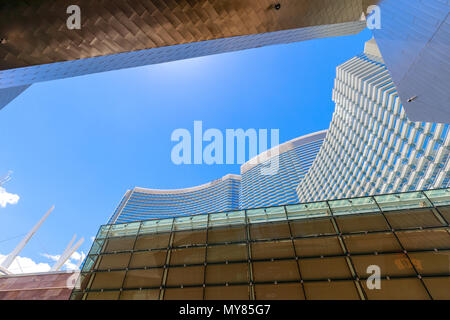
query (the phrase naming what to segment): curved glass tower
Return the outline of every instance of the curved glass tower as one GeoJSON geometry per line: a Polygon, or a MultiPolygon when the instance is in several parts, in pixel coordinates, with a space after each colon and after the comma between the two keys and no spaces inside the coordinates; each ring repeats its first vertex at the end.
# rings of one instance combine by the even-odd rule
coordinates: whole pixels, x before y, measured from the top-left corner
{"type": "Polygon", "coordinates": [[[398,192],[446,187],[450,185],[450,143],[449,124],[414,122],[408,120],[405,110],[400,101],[398,93],[374,40],[366,42],[365,52],[338,66],[333,97],[336,107],[330,127],[324,143],[310,170],[297,189],[299,201],[311,201],[398,192]]]}
{"type": "Polygon", "coordinates": [[[239,196],[240,176],[229,174],[220,179],[215,180],[209,183],[189,188],[168,190],[139,188],[138,187],[127,191],[109,221],[110,224],[144,220],[149,219],[187,215],[211,212],[217,212],[238,209],[239,205],[239,196]]]}
{"type": "Polygon", "coordinates": [[[242,165],[241,170],[242,176],[230,174],[222,178],[206,184],[194,187],[174,190],[167,190],[140,188],[136,188],[127,191],[110,219],[108,223],[111,224],[146,220],[150,219],[236,210],[243,208],[252,208],[275,205],[290,204],[298,202],[296,191],[296,187],[306,174],[311,166],[324,140],[327,131],[325,130],[294,139],[278,146],[278,155],[274,154],[272,149],[266,151],[242,165]],[[277,165],[272,175],[264,175],[262,169],[267,168],[270,161],[274,161],[277,156],[277,165]]]}
{"type": "Polygon", "coordinates": [[[275,156],[269,157],[265,157],[265,153],[272,154],[274,149],[269,150],[241,166],[241,173],[240,208],[253,208],[286,204],[290,204],[298,202],[296,188],[308,172],[325,138],[327,130],[324,130],[297,138],[282,144],[278,146],[278,170],[271,175],[264,175],[261,169],[269,167],[271,162],[275,156]]]}
{"type": "Polygon", "coordinates": [[[127,192],[109,222],[113,223],[142,220],[154,218],[289,204],[312,201],[441,188],[450,187],[450,135],[449,124],[418,122],[409,121],[395,86],[374,40],[369,40],[363,53],[338,66],[333,97],[336,107],[329,129],[294,139],[279,146],[276,170],[270,175],[263,174],[263,169],[270,167],[274,158],[272,148],[241,166],[241,176],[231,175],[202,186],[178,190],[159,190],[136,188],[127,192]]]}

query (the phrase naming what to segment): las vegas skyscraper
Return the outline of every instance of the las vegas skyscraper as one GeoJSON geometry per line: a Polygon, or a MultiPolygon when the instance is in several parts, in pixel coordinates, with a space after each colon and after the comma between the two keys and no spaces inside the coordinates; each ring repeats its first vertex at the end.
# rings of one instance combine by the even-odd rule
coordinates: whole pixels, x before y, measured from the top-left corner
{"type": "Polygon", "coordinates": [[[280,145],[279,162],[281,167],[276,175],[264,176],[259,169],[265,162],[254,164],[249,161],[241,166],[241,175],[228,175],[223,178],[201,186],[177,190],[161,190],[138,188],[127,192],[108,223],[136,221],[152,218],[234,210],[333,199],[446,187],[450,186],[450,136],[448,124],[409,121],[374,38],[365,44],[364,52],[337,67],[333,99],[336,105],[330,129],[294,139],[280,145]]]}

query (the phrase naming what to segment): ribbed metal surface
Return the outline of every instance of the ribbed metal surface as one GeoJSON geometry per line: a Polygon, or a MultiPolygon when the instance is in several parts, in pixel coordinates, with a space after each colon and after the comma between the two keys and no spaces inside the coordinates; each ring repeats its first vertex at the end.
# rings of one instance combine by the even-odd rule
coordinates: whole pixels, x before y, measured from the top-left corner
{"type": "Polygon", "coordinates": [[[360,17],[362,10],[362,0],[277,0],[170,0],[166,1],[156,0],[63,0],[55,1],[45,0],[35,1],[18,0],[0,2],[0,38],[6,39],[6,43],[0,45],[0,70],[63,61],[67,61],[131,51],[245,35],[264,33],[298,28],[355,21],[360,17]],[[78,5],[81,9],[81,30],[69,30],[66,25],[67,16],[66,9],[70,5],[78,5]],[[274,9],[275,2],[282,4],[279,10],[274,9]]]}
{"type": "Polygon", "coordinates": [[[281,44],[356,33],[364,28],[365,23],[358,21],[331,25],[327,25],[286,30],[260,34],[255,34],[190,43],[121,53],[71,61],[60,62],[6,70],[0,70],[0,88],[16,87],[43,81],[48,81],[95,73],[167,62],[209,55],[242,50],[270,45],[281,44]]]}
{"type": "MultiPolygon", "coordinates": [[[[141,0],[66,0],[52,1],[0,0],[0,89],[26,86],[38,82],[60,79],[95,73],[147,65],[278,44],[328,37],[354,34],[362,30],[366,25],[358,20],[367,0],[281,0],[277,1],[261,0],[179,0],[163,1],[141,0]],[[81,9],[81,30],[69,30],[65,24],[69,15],[65,12],[69,5],[78,5],[81,9]],[[282,6],[278,11],[273,6],[278,3],[282,6]]],[[[24,88],[17,88],[10,91],[0,91],[0,109],[10,102],[11,91],[18,92],[24,88]]]]}

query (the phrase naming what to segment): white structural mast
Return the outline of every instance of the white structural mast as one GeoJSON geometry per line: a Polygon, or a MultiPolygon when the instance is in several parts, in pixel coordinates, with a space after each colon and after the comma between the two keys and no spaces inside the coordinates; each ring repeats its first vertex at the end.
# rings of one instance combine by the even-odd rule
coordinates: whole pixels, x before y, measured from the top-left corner
{"type": "MultiPolygon", "coordinates": [[[[52,206],[39,221],[28,233],[22,240],[0,265],[0,275],[3,274],[7,275],[12,274],[8,269],[18,255],[47,218],[54,209],[54,206],[52,206]]],[[[81,245],[84,241],[84,238],[81,238],[73,247],[72,245],[76,238],[75,234],[71,241],[61,256],[52,268],[51,271],[56,271],[60,269],[64,264],[71,256],[81,245]]],[[[0,185],[10,179],[7,178],[11,175],[7,174],[6,178],[2,178],[0,181],[0,185]]]]}
{"type": "Polygon", "coordinates": [[[74,242],[76,238],[76,233],[58,260],[53,266],[50,271],[56,271],[60,269],[64,264],[72,255],[81,245],[84,241],[84,238],[79,239],[77,243],[73,246],[72,245],[74,242]]]}
{"type": "Polygon", "coordinates": [[[7,182],[11,180],[11,177],[12,171],[8,171],[8,173],[4,176],[0,178],[0,187],[6,183],[7,182]]]}
{"type": "Polygon", "coordinates": [[[53,205],[47,212],[39,221],[28,233],[16,247],[7,257],[0,266],[4,268],[8,269],[14,260],[17,256],[22,250],[36,232],[54,209],[53,205]]]}

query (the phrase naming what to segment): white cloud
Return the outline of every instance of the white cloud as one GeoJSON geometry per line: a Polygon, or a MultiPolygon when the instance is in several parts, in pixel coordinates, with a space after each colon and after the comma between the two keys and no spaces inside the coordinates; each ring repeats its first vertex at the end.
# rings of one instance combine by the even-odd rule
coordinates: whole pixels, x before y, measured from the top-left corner
{"type": "Polygon", "coordinates": [[[75,270],[79,269],[77,264],[71,262],[71,260],[68,260],[64,265],[65,269],[68,270],[75,270]]]}
{"type": "Polygon", "coordinates": [[[45,257],[56,262],[57,261],[59,260],[60,256],[61,255],[52,255],[44,253],[41,253],[41,256],[45,257]]]}
{"type": "Polygon", "coordinates": [[[1,187],[0,188],[0,207],[6,207],[7,204],[11,204],[11,205],[15,204],[19,201],[20,197],[16,194],[8,193],[5,188],[1,187]]]}
{"type": "Polygon", "coordinates": [[[71,259],[73,259],[78,261],[82,259],[82,253],[76,252],[76,251],[72,254],[71,259]]]}
{"type": "MultiPolygon", "coordinates": [[[[83,251],[79,252],[75,251],[67,261],[66,261],[61,269],[68,270],[77,270],[79,269],[78,265],[83,261],[86,256],[84,252],[83,251]]],[[[41,253],[41,255],[55,262],[59,260],[60,256],[61,255],[52,255],[44,253],[41,253]]]]}
{"type": "Polygon", "coordinates": [[[71,256],[66,262],[64,265],[65,269],[68,270],[78,270],[80,265],[86,256],[84,252],[83,251],[79,252],[75,251],[71,256]]]}
{"type": "MultiPolygon", "coordinates": [[[[51,268],[49,264],[45,263],[37,263],[31,259],[26,257],[17,256],[11,265],[8,269],[11,272],[15,274],[26,273],[30,273],[45,272],[50,271],[51,268]]],[[[5,255],[0,254],[0,264],[5,260],[7,256],[5,255]]]]}

